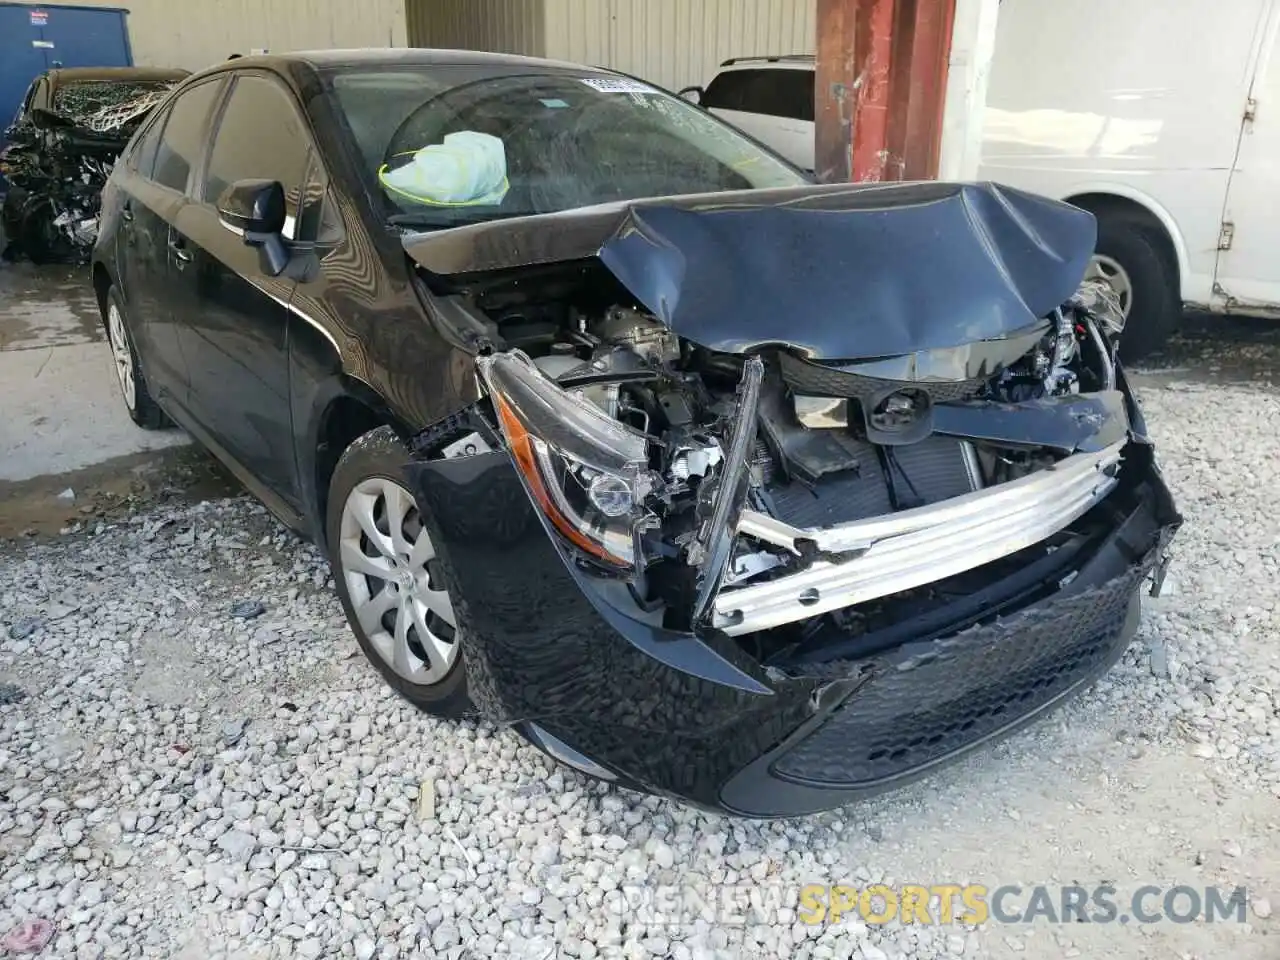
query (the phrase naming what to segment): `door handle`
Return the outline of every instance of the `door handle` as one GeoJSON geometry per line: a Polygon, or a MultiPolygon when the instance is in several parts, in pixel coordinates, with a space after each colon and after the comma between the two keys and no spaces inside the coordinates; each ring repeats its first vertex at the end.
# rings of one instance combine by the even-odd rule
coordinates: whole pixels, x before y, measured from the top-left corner
{"type": "Polygon", "coordinates": [[[193,258],[193,254],[185,248],[185,244],[180,238],[171,238],[168,243],[168,246],[178,261],[182,263],[190,262],[193,258]]]}

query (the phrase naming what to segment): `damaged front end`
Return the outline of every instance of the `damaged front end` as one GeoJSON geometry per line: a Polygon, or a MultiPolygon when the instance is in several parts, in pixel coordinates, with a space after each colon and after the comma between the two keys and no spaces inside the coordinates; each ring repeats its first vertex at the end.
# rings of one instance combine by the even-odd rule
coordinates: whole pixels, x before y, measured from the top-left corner
{"type": "Polygon", "coordinates": [[[97,237],[101,194],[116,161],[142,122],[178,80],[84,80],[57,88],[50,107],[35,110],[8,129],[3,173],[10,183],[4,206],[4,227],[8,242],[3,258],[10,260],[27,259],[37,263],[87,263],[97,237]]]}
{"type": "MultiPolygon", "coordinates": [[[[579,769],[728,811],[764,817],[812,812],[903,781],[1036,715],[1102,673],[1121,653],[1136,624],[1140,583],[1159,568],[1180,519],[1159,474],[1138,408],[1114,356],[1123,317],[1105,289],[1079,283],[1086,255],[1079,211],[998,189],[932,185],[867,192],[810,188],[762,201],[632,205],[589,261],[427,278],[444,314],[467,318],[485,401],[420,438],[409,477],[451,565],[473,696],[488,712],[579,769]],[[718,309],[690,315],[689,302],[708,304],[705,258],[715,256],[713,238],[760,226],[755,246],[785,245],[787,221],[821,211],[859,243],[873,230],[881,253],[933,235],[961,261],[981,247],[994,280],[949,305],[944,291],[911,291],[910,268],[866,284],[880,308],[877,324],[810,319],[825,312],[856,313],[833,301],[831,277],[789,287],[793,317],[748,315],[749,274],[723,298],[745,314],[736,328],[718,309]],[[935,229],[958,211],[967,229],[935,229]],[[752,210],[735,225],[722,218],[752,210]]],[[[830,251],[809,249],[809,271],[830,267],[830,251]]]]}

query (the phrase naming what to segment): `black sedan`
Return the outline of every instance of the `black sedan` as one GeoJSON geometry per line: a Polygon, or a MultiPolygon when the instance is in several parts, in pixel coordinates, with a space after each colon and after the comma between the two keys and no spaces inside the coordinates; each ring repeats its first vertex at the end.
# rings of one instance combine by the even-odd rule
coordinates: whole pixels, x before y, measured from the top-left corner
{"type": "Polygon", "coordinates": [[[1123,320],[1105,291],[1081,282],[1095,241],[1090,214],[992,184],[819,185],[701,109],[640,81],[598,69],[515,57],[414,49],[243,57],[189,78],[137,133],[107,185],[92,273],[127,409],[141,426],[183,425],[281,518],[328,549],[343,607],[362,650],[394,688],[425,711],[453,718],[477,709],[576,769],[620,784],[751,817],[811,813],[902,782],[1049,709],[1109,668],[1134,633],[1144,580],[1158,577],[1178,519],[1114,348],[1123,320]]]}

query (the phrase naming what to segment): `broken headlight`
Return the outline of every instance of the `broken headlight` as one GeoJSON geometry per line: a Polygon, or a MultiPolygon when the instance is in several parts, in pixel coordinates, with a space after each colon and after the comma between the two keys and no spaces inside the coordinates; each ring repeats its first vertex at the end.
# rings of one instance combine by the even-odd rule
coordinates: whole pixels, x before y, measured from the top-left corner
{"type": "Polygon", "coordinates": [[[498,423],[530,498],[565,540],[595,560],[615,569],[632,569],[638,560],[638,533],[649,514],[643,503],[653,489],[654,479],[649,470],[648,441],[588,401],[569,395],[543,374],[523,352],[515,351],[481,358],[476,362],[492,399],[498,423]]]}

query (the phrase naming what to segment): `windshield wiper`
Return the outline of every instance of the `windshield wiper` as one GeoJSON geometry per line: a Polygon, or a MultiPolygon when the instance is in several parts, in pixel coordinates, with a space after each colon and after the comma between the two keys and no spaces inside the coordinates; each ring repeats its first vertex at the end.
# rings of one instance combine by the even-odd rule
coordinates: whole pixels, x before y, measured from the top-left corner
{"type": "Polygon", "coordinates": [[[510,213],[479,217],[455,217],[443,221],[426,213],[407,212],[394,214],[388,217],[388,221],[391,225],[427,229],[447,229],[460,226],[475,225],[519,215],[510,213]]]}

